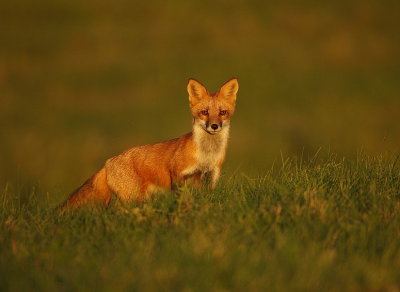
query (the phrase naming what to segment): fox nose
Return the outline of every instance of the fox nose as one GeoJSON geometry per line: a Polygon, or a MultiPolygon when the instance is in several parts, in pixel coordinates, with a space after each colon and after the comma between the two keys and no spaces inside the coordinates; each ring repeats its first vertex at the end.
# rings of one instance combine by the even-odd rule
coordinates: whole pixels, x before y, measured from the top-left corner
{"type": "Polygon", "coordinates": [[[213,130],[217,130],[218,129],[218,125],[216,124],[212,124],[211,127],[213,130]]]}

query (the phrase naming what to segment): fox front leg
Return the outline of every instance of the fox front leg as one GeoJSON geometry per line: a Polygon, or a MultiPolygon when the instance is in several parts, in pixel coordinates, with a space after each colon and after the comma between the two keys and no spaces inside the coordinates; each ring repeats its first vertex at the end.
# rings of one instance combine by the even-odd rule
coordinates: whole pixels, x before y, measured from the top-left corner
{"type": "Polygon", "coordinates": [[[212,190],[215,189],[217,182],[220,176],[220,170],[219,168],[215,168],[214,170],[210,172],[210,174],[211,180],[209,184],[209,188],[212,190]]]}
{"type": "Polygon", "coordinates": [[[215,189],[217,182],[220,176],[220,169],[218,168],[216,168],[211,171],[202,173],[199,179],[199,183],[204,187],[206,187],[211,190],[215,189]]]}

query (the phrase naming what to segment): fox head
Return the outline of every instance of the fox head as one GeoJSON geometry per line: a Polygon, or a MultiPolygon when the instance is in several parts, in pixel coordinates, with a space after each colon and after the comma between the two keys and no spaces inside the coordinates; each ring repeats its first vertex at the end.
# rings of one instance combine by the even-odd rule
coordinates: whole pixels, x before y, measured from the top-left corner
{"type": "Polygon", "coordinates": [[[194,122],[194,126],[199,126],[210,135],[214,135],[229,127],[230,117],[234,114],[236,99],[236,95],[239,87],[237,78],[232,78],[222,85],[220,89],[215,93],[210,94],[207,90],[204,85],[194,79],[189,79],[187,87],[190,106],[194,122]]]}

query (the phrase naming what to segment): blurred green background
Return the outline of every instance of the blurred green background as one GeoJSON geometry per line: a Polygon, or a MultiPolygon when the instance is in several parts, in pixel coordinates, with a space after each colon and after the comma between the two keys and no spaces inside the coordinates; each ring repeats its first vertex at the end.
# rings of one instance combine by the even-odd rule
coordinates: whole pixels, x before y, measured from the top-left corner
{"type": "Polygon", "coordinates": [[[243,172],[251,175],[270,168],[284,157],[312,155],[318,149],[351,157],[361,150],[368,153],[398,152],[400,141],[400,1],[127,1],[6,0],[0,7],[0,183],[20,184],[35,183],[59,199],[81,183],[110,157],[132,146],[169,139],[190,131],[191,125],[186,89],[187,78],[195,77],[213,91],[230,77],[238,77],[240,85],[236,114],[233,119],[231,136],[225,173],[243,172]]]}

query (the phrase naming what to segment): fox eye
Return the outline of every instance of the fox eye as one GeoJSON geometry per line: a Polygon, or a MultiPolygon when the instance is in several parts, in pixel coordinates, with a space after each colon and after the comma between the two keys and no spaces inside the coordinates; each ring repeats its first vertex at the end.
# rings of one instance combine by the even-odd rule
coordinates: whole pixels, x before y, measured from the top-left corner
{"type": "Polygon", "coordinates": [[[202,110],[200,113],[205,116],[208,116],[208,110],[202,110]]]}
{"type": "Polygon", "coordinates": [[[227,114],[227,111],[225,110],[221,110],[220,113],[221,116],[223,116],[227,114]]]}

